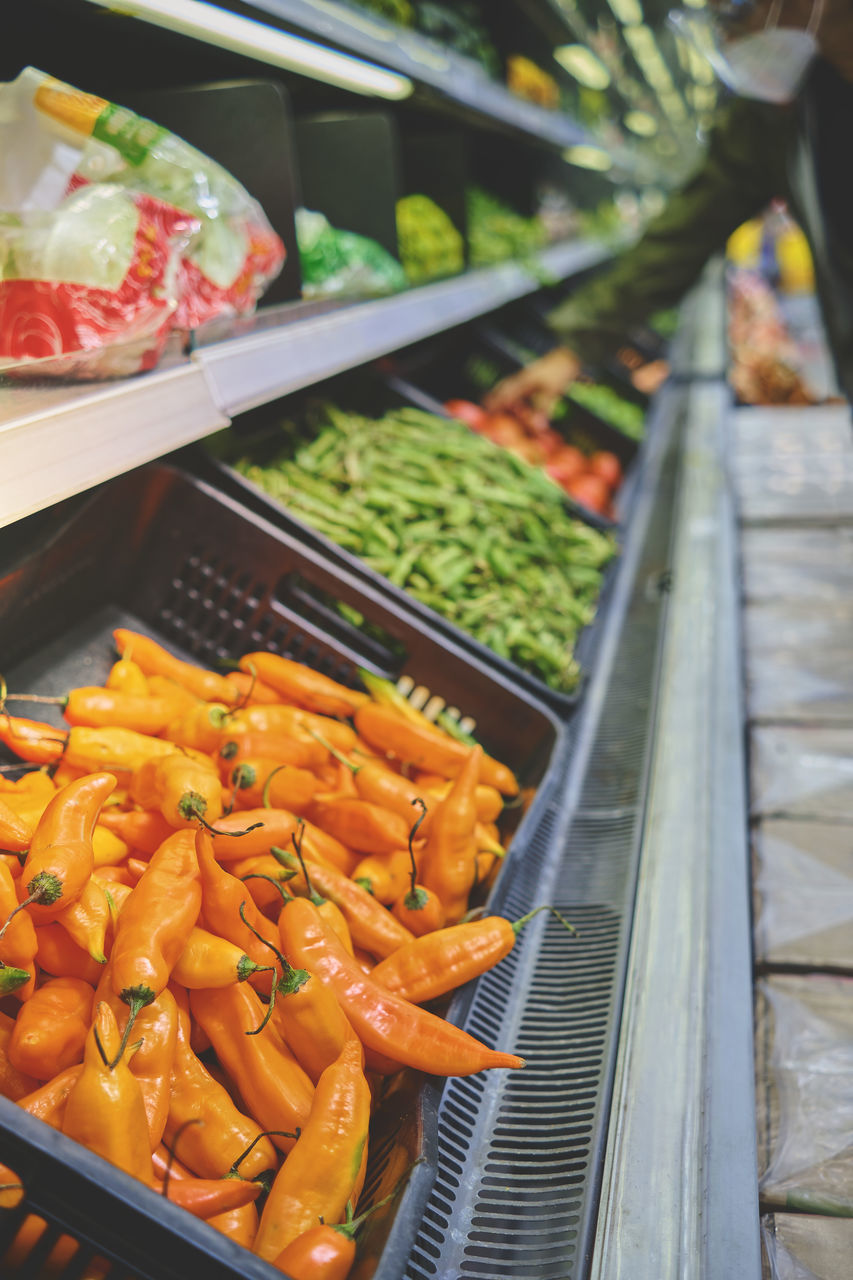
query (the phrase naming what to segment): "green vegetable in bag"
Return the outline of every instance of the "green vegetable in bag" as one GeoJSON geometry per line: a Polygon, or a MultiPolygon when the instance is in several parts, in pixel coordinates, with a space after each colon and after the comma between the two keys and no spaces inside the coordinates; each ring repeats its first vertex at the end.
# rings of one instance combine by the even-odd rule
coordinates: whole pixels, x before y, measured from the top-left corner
{"type": "Polygon", "coordinates": [[[458,274],[464,270],[465,262],[463,238],[446,213],[428,197],[414,193],[397,201],[396,215],[400,257],[407,277],[412,284],[419,284],[427,281],[458,274]]]}
{"type": "Polygon", "coordinates": [[[406,275],[400,263],[376,242],[368,237],[333,227],[321,213],[301,208],[296,211],[295,222],[302,277],[303,295],[307,298],[334,296],[343,297],[381,296],[405,289],[408,283],[406,275]]]}

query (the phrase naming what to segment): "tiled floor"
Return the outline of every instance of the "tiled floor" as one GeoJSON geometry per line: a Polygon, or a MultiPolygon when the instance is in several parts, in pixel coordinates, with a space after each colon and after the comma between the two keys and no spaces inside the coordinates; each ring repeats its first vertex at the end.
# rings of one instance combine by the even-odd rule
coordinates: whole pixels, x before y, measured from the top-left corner
{"type": "Polygon", "coordinates": [[[750,810],[753,833],[756,987],[756,1074],[760,1187],[766,1276],[776,1280],[849,1280],[853,1272],[853,940],[853,425],[846,405],[810,409],[743,409],[733,413],[729,443],[732,481],[739,507],[743,605],[744,674],[750,756],[750,810]]]}

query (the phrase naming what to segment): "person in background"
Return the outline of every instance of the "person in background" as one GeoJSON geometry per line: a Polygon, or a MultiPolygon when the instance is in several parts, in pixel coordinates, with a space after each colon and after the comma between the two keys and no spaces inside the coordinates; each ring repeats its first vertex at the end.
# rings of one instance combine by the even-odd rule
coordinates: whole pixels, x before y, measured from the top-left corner
{"type": "MultiPolygon", "coordinates": [[[[711,133],[707,153],[694,175],[668,202],[634,246],[622,253],[611,268],[578,290],[547,317],[558,343],[544,356],[497,384],[485,402],[489,410],[506,409],[525,401],[549,414],[583,367],[613,357],[631,329],[658,310],[677,304],[736,228],[762,211],[775,198],[784,199],[807,237],[814,262],[816,289],[841,389],[853,401],[853,0],[712,0],[707,13],[712,41],[709,59],[732,96],[711,133]]],[[[686,33],[695,16],[676,12],[670,19],[686,33]]],[[[648,366],[651,375],[666,371],[648,366]]],[[[653,377],[645,389],[654,390],[653,377]]]]}

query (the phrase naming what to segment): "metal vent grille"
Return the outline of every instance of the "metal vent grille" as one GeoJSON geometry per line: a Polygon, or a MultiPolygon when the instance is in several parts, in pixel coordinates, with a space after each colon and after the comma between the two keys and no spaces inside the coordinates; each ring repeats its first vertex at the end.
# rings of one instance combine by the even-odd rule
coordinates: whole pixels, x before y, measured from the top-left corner
{"type": "Polygon", "coordinates": [[[622,933],[620,916],[610,908],[563,903],[559,909],[575,923],[578,933],[571,936],[555,918],[546,919],[534,971],[528,974],[524,948],[517,948],[479,984],[475,1011],[466,1028],[489,1043],[500,1041],[508,1004],[522,981],[525,985],[525,1002],[515,1038],[515,1048],[526,1060],[525,1069],[502,1077],[496,1090],[492,1076],[449,1080],[442,1099],[439,1138],[438,1173],[406,1275],[412,1280],[434,1277],[565,1277],[576,1249],[594,1136],[599,1087],[611,1020],[613,986],[622,933]],[[477,1193],[470,1202],[461,1193],[472,1149],[478,1150],[477,1193]],[[452,1222],[454,1238],[465,1242],[448,1258],[447,1237],[452,1222]]]}

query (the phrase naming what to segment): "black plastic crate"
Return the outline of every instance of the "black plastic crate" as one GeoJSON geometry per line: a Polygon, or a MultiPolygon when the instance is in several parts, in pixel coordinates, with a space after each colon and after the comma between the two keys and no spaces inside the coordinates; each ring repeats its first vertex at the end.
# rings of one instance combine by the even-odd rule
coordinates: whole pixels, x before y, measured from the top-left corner
{"type": "MultiPolygon", "coordinates": [[[[579,634],[573,652],[581,670],[578,685],[570,692],[555,691],[539,678],[496,653],[368,566],[363,560],[302,521],[230,465],[241,437],[262,450],[278,409],[269,405],[238,418],[228,433],[228,442],[194,447],[177,455],[182,464],[256,513],[269,520],[389,601],[390,606],[412,615],[426,631],[442,637],[454,647],[471,654],[478,663],[552,708],[563,718],[574,712],[596,657],[599,630],[618,566],[622,529],[570,504],[564,504],[571,515],[594,528],[612,533],[618,551],[602,574],[602,584],[595,617],[579,634]]],[[[388,372],[381,377],[359,374],[346,375],[311,391],[310,396],[329,396],[366,415],[381,415],[393,404],[407,403],[434,413],[442,410],[429,394],[388,372]]],[[[287,412],[283,401],[279,411],[287,412]]]]}
{"type": "MultiPolygon", "coordinates": [[[[122,624],[146,631],[174,650],[213,667],[259,648],[268,648],[312,665],[338,680],[357,685],[359,667],[413,685],[412,700],[429,699],[428,712],[443,709],[469,719],[485,747],[515,770],[523,787],[537,792],[513,836],[509,859],[516,864],[545,811],[564,762],[567,732],[554,712],[416,617],[299,541],[203,482],[172,466],[154,463],[19,523],[0,537],[0,649],[9,689],[62,694],[74,683],[96,683],[106,675],[112,660],[111,629],[122,624]],[[355,609],[373,625],[370,637],[340,616],[339,603],[355,609]]],[[[93,1255],[109,1258],[115,1280],[131,1275],[141,1280],[184,1280],[195,1272],[224,1280],[281,1276],[280,1272],[230,1242],[0,1096],[0,1159],[20,1172],[27,1195],[20,1209],[0,1210],[0,1247],[11,1239],[25,1211],[40,1214],[51,1224],[44,1249],[26,1268],[8,1274],[37,1278],[49,1244],[64,1232],[79,1242],[78,1253],[56,1276],[74,1280],[93,1255]]],[[[369,1245],[386,1280],[397,1277],[420,1224],[441,1147],[438,1124],[439,1092],[416,1079],[392,1094],[380,1115],[364,1194],[375,1199],[402,1157],[411,1174],[393,1212],[373,1225],[369,1245]]],[[[451,1003],[448,1018],[461,1020],[451,1003]]]]}

